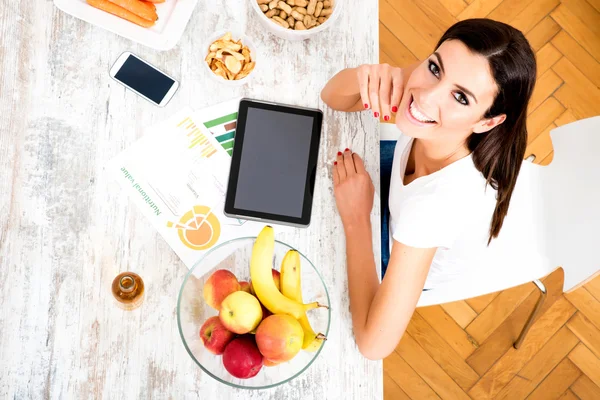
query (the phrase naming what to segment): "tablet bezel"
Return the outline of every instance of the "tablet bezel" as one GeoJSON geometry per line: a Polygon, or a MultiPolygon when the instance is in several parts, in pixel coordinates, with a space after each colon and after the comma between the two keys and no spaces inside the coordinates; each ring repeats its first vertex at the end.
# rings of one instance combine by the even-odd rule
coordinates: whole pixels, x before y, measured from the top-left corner
{"type": "Polygon", "coordinates": [[[312,212],[312,207],[322,127],[323,112],[318,109],[306,108],[243,98],[240,102],[230,171],[227,189],[224,211],[225,215],[229,217],[303,227],[309,226],[312,212]],[[281,112],[298,115],[309,116],[313,118],[313,124],[307,168],[303,205],[301,218],[285,215],[266,213],[249,210],[238,209],[234,207],[245,132],[248,112],[250,108],[281,112]]]}

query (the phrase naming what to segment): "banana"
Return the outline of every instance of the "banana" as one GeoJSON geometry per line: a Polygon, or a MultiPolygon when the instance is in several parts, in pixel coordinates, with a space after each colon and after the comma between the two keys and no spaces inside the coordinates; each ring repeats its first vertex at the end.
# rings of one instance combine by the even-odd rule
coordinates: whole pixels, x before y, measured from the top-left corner
{"type": "MultiPolygon", "coordinates": [[[[301,278],[300,255],[296,250],[291,250],[287,252],[282,261],[280,276],[280,283],[281,293],[292,300],[302,303],[303,301],[302,297],[301,278]]],[[[326,338],[325,335],[315,333],[310,324],[305,312],[304,311],[298,320],[304,332],[304,339],[302,348],[307,351],[312,352],[317,351],[326,338]]]]}
{"type": "Polygon", "coordinates": [[[273,280],[272,271],[272,264],[274,249],[274,229],[270,226],[266,226],[259,234],[254,244],[250,264],[250,273],[255,293],[262,304],[270,311],[275,314],[288,314],[298,319],[308,310],[323,306],[316,302],[305,304],[290,299],[283,295],[277,288],[273,280]]]}

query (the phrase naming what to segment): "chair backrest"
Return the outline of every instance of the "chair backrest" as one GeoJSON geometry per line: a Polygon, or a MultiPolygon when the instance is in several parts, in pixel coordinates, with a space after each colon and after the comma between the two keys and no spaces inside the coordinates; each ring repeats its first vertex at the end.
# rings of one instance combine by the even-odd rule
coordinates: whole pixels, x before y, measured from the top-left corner
{"type": "Polygon", "coordinates": [[[543,233],[549,258],[553,264],[563,268],[565,277],[563,291],[570,291],[600,270],[600,116],[574,122],[555,129],[550,133],[554,150],[554,157],[550,165],[542,169],[540,186],[543,199],[543,215],[547,226],[543,233]]]}
{"type": "MultiPolygon", "coordinates": [[[[600,116],[575,122],[553,130],[551,135],[554,151],[554,158],[549,166],[544,167],[524,161],[509,209],[499,237],[495,239],[479,261],[464,277],[434,290],[423,292],[416,307],[456,301],[507,289],[545,276],[560,266],[564,269],[565,279],[563,290],[567,292],[600,271],[600,222],[600,116]]],[[[381,137],[393,137],[394,125],[382,127],[385,132],[381,137]]]]}

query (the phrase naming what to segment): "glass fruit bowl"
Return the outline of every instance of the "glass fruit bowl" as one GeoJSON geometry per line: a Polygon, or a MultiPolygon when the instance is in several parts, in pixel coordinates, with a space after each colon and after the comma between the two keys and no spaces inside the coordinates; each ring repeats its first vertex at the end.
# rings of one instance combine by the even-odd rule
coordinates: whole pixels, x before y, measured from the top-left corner
{"type": "MultiPolygon", "coordinates": [[[[208,319],[219,315],[218,311],[206,303],[205,297],[205,284],[216,271],[221,270],[221,288],[226,288],[231,282],[231,272],[239,282],[250,282],[250,261],[256,237],[246,237],[232,240],[217,246],[205,254],[193,267],[187,275],[180,290],[177,308],[177,318],[180,335],[187,352],[203,371],[220,382],[233,387],[248,389],[264,389],[274,387],[292,380],[306,370],[318,356],[326,342],[322,341],[320,345],[313,343],[312,351],[301,349],[291,360],[271,366],[263,365],[255,376],[243,379],[234,377],[224,366],[224,355],[216,355],[207,348],[201,338],[201,328],[208,319]]],[[[330,301],[326,286],[320,274],[308,258],[298,252],[300,261],[302,299],[304,303],[316,302],[327,307],[321,307],[307,311],[306,316],[314,332],[327,336],[329,332],[331,313],[329,307],[330,301]]],[[[289,250],[294,250],[291,246],[279,241],[275,241],[272,269],[279,271],[284,257],[289,250]]],[[[210,344],[228,352],[227,343],[233,343],[232,337],[256,343],[256,335],[251,332],[242,335],[232,334],[223,340],[224,345],[210,344]]],[[[214,291],[217,285],[213,277],[206,290],[214,291]]],[[[212,339],[222,339],[215,334],[212,339]]]]}

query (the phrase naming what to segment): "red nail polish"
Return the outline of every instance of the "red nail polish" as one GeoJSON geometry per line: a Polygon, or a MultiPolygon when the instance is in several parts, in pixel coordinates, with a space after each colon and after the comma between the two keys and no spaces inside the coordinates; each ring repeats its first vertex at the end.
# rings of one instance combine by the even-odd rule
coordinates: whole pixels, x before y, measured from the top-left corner
{"type": "Polygon", "coordinates": [[[380,116],[379,112],[374,112],[374,116],[375,118],[379,118],[379,114],[380,116]]]}
{"type": "Polygon", "coordinates": [[[347,148],[346,147],[345,152],[348,152],[349,150],[349,148],[347,148]]]}
{"type": "Polygon", "coordinates": [[[392,112],[396,113],[398,111],[398,107],[394,106],[392,108],[392,112]]]}
{"type": "Polygon", "coordinates": [[[337,155],[339,156],[343,155],[341,154],[343,153],[338,151],[337,155]]]}
{"type": "Polygon", "coordinates": [[[365,110],[366,109],[370,108],[369,107],[369,106],[366,102],[364,105],[365,110]]]}
{"type": "Polygon", "coordinates": [[[389,121],[390,120],[390,116],[387,116],[387,114],[384,118],[385,121],[389,121]]]}
{"type": "Polygon", "coordinates": [[[334,163],[334,165],[337,165],[338,164],[336,160],[334,163]]]}

